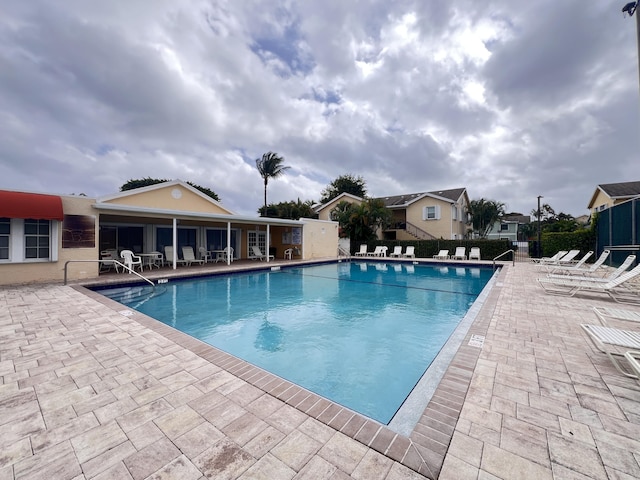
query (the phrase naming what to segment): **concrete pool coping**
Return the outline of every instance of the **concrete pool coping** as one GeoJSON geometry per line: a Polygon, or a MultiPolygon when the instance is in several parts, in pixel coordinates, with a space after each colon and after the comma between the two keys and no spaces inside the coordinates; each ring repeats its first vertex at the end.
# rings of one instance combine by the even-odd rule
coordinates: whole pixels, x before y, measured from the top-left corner
{"type": "MultiPolygon", "coordinates": [[[[457,329],[433,363],[434,368],[426,371],[416,391],[412,393],[408,404],[389,426],[382,424],[223,351],[209,345],[139,312],[130,310],[122,305],[80,285],[73,286],[86,295],[151,329],[259,389],[332,428],[428,478],[437,478],[461,407],[480,348],[471,341],[472,337],[483,337],[483,327],[474,326],[483,307],[487,302],[500,274],[499,268],[479,297],[480,301],[457,329]]],[[[444,266],[492,268],[491,264],[484,262],[435,262],[429,259],[402,260],[359,258],[353,262],[421,264],[440,267],[444,266]]],[[[220,273],[262,271],[294,264],[275,261],[270,264],[240,263],[241,268],[228,267],[220,273]]],[[[320,263],[336,263],[332,260],[297,262],[298,265],[312,265],[320,263]]],[[[180,277],[193,278],[181,268],[180,277]]],[[[195,271],[205,275],[199,266],[195,271]]]]}

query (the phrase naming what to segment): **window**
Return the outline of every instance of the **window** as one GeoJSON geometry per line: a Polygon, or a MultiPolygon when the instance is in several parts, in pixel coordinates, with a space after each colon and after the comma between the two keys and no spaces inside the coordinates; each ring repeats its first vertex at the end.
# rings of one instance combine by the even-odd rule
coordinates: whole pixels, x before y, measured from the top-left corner
{"type": "Polygon", "coordinates": [[[452,220],[458,220],[458,209],[456,205],[452,205],[452,220]]]}
{"type": "Polygon", "coordinates": [[[436,220],[440,219],[440,207],[437,205],[433,206],[425,206],[423,209],[423,220],[436,220]]]}
{"type": "Polygon", "coordinates": [[[509,225],[505,223],[504,223],[502,224],[501,225],[501,231],[508,231],[509,229],[509,225]]]}
{"type": "Polygon", "coordinates": [[[9,251],[10,227],[10,218],[0,218],[0,260],[9,260],[9,251]]]}
{"type": "Polygon", "coordinates": [[[50,220],[41,220],[25,219],[24,224],[25,252],[25,259],[48,259],[50,256],[50,220]]]}

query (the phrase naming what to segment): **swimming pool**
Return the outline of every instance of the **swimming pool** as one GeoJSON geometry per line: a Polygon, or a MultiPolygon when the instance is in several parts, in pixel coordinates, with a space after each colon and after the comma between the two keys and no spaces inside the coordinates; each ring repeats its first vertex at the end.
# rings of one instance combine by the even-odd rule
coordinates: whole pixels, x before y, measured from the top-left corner
{"type": "Polygon", "coordinates": [[[338,263],[181,280],[167,284],[165,294],[153,296],[143,293],[144,289],[118,288],[100,289],[99,292],[205,342],[284,378],[346,407],[383,423],[388,424],[493,274],[490,269],[418,265],[410,263],[358,262],[338,263]]]}

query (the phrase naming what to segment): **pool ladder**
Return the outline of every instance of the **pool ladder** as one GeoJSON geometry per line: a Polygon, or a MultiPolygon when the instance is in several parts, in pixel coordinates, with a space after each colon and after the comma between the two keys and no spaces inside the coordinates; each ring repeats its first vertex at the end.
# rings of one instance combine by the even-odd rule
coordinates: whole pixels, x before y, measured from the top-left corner
{"type": "Polygon", "coordinates": [[[338,247],[338,259],[346,259],[347,261],[351,261],[352,256],[351,256],[350,252],[342,247],[338,247]]]}

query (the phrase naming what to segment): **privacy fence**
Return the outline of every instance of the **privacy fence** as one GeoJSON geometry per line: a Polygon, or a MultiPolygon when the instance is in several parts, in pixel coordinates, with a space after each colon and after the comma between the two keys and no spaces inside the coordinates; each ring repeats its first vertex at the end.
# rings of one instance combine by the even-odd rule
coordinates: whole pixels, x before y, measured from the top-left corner
{"type": "Polygon", "coordinates": [[[640,240],[640,197],[639,197],[599,212],[597,222],[597,255],[607,248],[611,251],[612,263],[617,264],[623,262],[627,255],[634,254],[638,256],[640,252],[640,245],[637,244],[640,240]]]}

